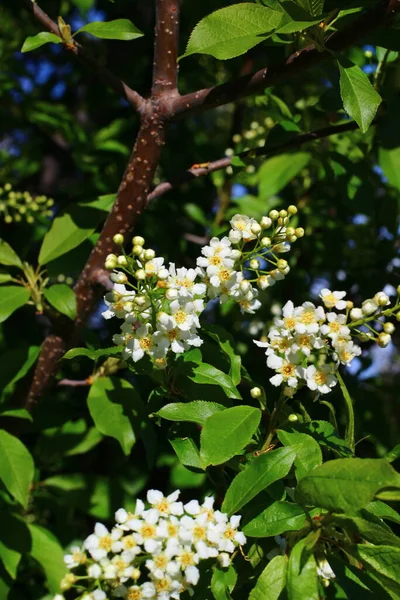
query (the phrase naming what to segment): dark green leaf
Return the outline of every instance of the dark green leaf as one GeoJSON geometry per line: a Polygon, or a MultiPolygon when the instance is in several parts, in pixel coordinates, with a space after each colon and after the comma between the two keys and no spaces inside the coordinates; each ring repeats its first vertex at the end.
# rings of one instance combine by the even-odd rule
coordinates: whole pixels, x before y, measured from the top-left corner
{"type": "Polygon", "coordinates": [[[56,284],[48,288],[46,288],[43,293],[47,301],[59,312],[67,316],[73,320],[76,318],[77,306],[77,300],[74,291],[67,284],[56,284]]]}
{"type": "Polygon", "coordinates": [[[320,600],[316,562],[313,553],[307,547],[307,537],[297,543],[292,550],[290,554],[287,573],[287,588],[288,600],[320,600]]]}
{"type": "Polygon", "coordinates": [[[64,554],[62,548],[54,536],[46,529],[35,524],[30,524],[29,529],[32,540],[32,547],[30,553],[43,568],[50,591],[57,594],[59,591],[59,585],[62,578],[66,574],[66,569],[63,558],[64,554]]]}
{"type": "MultiPolygon", "coordinates": [[[[261,538],[275,536],[290,531],[296,531],[302,528],[307,520],[307,515],[302,507],[291,502],[283,502],[279,501],[272,504],[250,521],[243,527],[243,532],[248,536],[261,538]]],[[[318,511],[312,511],[312,516],[318,511]]]]}
{"type": "Polygon", "coordinates": [[[198,384],[207,384],[220,386],[223,390],[228,398],[241,399],[241,396],[233,382],[230,376],[227,375],[218,369],[206,363],[200,363],[194,367],[191,375],[189,375],[189,379],[198,384]]]}
{"type": "Polygon", "coordinates": [[[301,433],[290,433],[283,430],[278,430],[278,437],[283,445],[292,447],[296,454],[296,458],[294,462],[296,470],[296,478],[299,480],[316,467],[322,464],[322,454],[318,443],[309,435],[301,433]]]}
{"type": "Polygon", "coordinates": [[[234,589],[237,579],[237,574],[232,564],[228,568],[224,569],[217,566],[214,570],[211,581],[211,590],[215,600],[230,600],[231,598],[230,592],[234,589]]]}
{"type": "Polygon", "coordinates": [[[225,410],[227,408],[217,403],[201,401],[193,401],[195,402],[183,403],[170,403],[161,408],[155,415],[171,421],[184,421],[197,423],[204,425],[206,419],[215,413],[225,410]]]}
{"type": "Polygon", "coordinates": [[[7,431],[0,430],[0,478],[11,495],[26,508],[28,502],[30,487],[32,482],[34,471],[34,465],[32,457],[27,449],[18,438],[11,435],[7,431]]]}
{"type": "Polygon", "coordinates": [[[227,356],[230,361],[230,369],[229,374],[235,386],[241,382],[241,359],[239,355],[235,353],[234,346],[234,341],[231,335],[224,329],[216,325],[203,326],[203,330],[213,339],[217,342],[222,350],[227,356]]]}
{"type": "Polygon", "coordinates": [[[0,323],[1,323],[8,319],[14,311],[26,304],[30,296],[30,292],[26,288],[19,286],[2,286],[0,289],[0,323]]]}
{"type": "Polygon", "coordinates": [[[259,577],[255,586],[250,593],[249,600],[278,600],[286,584],[288,560],[287,556],[275,556],[268,564],[259,577]]]}

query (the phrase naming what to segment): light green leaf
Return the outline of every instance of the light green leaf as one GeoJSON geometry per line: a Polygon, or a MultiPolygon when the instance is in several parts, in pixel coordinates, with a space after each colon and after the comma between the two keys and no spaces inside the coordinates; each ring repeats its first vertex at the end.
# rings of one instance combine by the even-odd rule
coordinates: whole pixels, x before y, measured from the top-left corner
{"type": "Polygon", "coordinates": [[[16,253],[11,247],[8,243],[0,238],[0,264],[8,266],[14,266],[22,269],[22,261],[16,253]]]}
{"type": "Polygon", "coordinates": [[[0,412],[0,416],[3,417],[8,417],[24,419],[31,421],[33,421],[32,415],[25,409],[21,408],[20,409],[16,408],[17,409],[11,409],[5,410],[0,412]]]}
{"type": "Polygon", "coordinates": [[[287,556],[275,556],[268,564],[259,577],[255,586],[252,590],[249,596],[249,600],[278,600],[285,587],[286,583],[288,560],[287,556]]]}
{"type": "Polygon", "coordinates": [[[171,431],[169,435],[169,440],[181,464],[190,467],[203,470],[200,458],[200,452],[193,439],[187,436],[182,437],[171,431]]]}
{"type": "Polygon", "coordinates": [[[208,335],[218,343],[221,349],[226,355],[230,361],[230,369],[229,374],[235,386],[239,384],[241,380],[241,357],[234,351],[234,341],[231,335],[224,329],[216,325],[207,325],[202,328],[208,335]]]}
{"type": "Polygon", "coordinates": [[[111,195],[101,196],[94,202],[73,206],[70,211],[60,216],[55,218],[49,231],[45,236],[41,247],[38,260],[40,265],[44,265],[75,248],[90,236],[95,230],[98,224],[106,218],[108,210],[110,209],[116,196],[112,193],[111,195]]]}
{"type": "Polygon", "coordinates": [[[99,377],[91,387],[87,400],[89,411],[97,428],[102,434],[115,438],[120,444],[125,455],[129,455],[132,448],[136,440],[136,433],[139,429],[143,414],[144,407],[136,391],[128,381],[116,378],[99,377]]]}
{"type": "Polygon", "coordinates": [[[49,32],[41,32],[34,36],[28,36],[25,40],[21,50],[22,53],[28,52],[36,49],[47,43],[53,43],[58,44],[62,41],[60,37],[56,35],[49,32]]]}
{"type": "Polygon", "coordinates": [[[237,574],[235,570],[233,565],[231,564],[228,568],[224,569],[218,566],[214,569],[211,581],[211,590],[215,600],[230,600],[231,598],[230,592],[232,592],[236,584],[237,580],[237,574]]]}
{"type": "Polygon", "coordinates": [[[288,531],[296,531],[302,528],[307,519],[307,515],[302,507],[292,502],[278,501],[272,504],[246,524],[243,528],[243,531],[247,536],[260,538],[278,535],[288,531]]]}
{"type": "Polygon", "coordinates": [[[277,32],[279,34],[291,34],[300,32],[312,26],[320,23],[321,19],[313,17],[310,12],[306,10],[294,2],[289,0],[285,0],[281,6],[284,12],[284,16],[277,32]]]}
{"type": "Polygon", "coordinates": [[[400,146],[392,149],[379,148],[379,163],[386,177],[391,185],[400,190],[400,146]]]}
{"type": "Polygon", "coordinates": [[[201,434],[201,447],[200,451],[201,459],[204,467],[221,464],[238,454],[249,444],[253,435],[256,431],[261,419],[261,410],[248,406],[237,406],[214,414],[206,419],[201,434]]]}
{"type": "Polygon", "coordinates": [[[265,200],[277,194],[299,174],[306,166],[310,160],[311,154],[303,152],[293,153],[294,154],[287,153],[272,157],[264,162],[258,171],[259,189],[259,196],[265,200]]]}
{"type": "Polygon", "coordinates": [[[311,16],[316,17],[320,16],[323,12],[325,0],[296,0],[296,3],[311,15],[311,16]]]}
{"type": "Polygon", "coordinates": [[[399,458],[400,456],[400,444],[397,444],[393,449],[386,454],[384,458],[389,462],[393,462],[399,458]]]}
{"type": "Polygon", "coordinates": [[[46,288],[43,293],[46,300],[58,311],[73,320],[76,318],[77,308],[77,300],[74,291],[67,284],[56,284],[48,288],[46,288]]]}
{"type": "Polygon", "coordinates": [[[195,53],[202,54],[208,54],[220,60],[224,60],[239,56],[266,39],[280,24],[282,17],[282,12],[277,11],[258,5],[250,3],[240,3],[217,10],[204,18],[198,23],[192,32],[183,58],[195,53]]]}
{"type": "Polygon", "coordinates": [[[320,600],[316,562],[313,553],[307,546],[308,538],[304,538],[295,545],[290,554],[287,573],[287,583],[286,587],[288,600],[320,600]]]}
{"type": "Polygon", "coordinates": [[[368,130],[376,114],[378,108],[382,101],[381,97],[371,84],[366,74],[359,67],[348,61],[342,59],[338,62],[340,74],[340,90],[344,109],[357,123],[364,134],[368,130]]]}
{"type": "Polygon", "coordinates": [[[400,517],[399,513],[389,506],[383,502],[379,500],[368,503],[366,506],[365,510],[377,517],[391,521],[395,523],[400,524],[400,517]]]}
{"type": "Polygon", "coordinates": [[[96,350],[91,350],[86,348],[80,347],[74,348],[68,351],[63,357],[63,359],[67,359],[69,360],[79,356],[84,356],[94,361],[105,356],[110,356],[117,355],[121,354],[122,350],[122,346],[112,346],[114,347],[100,349],[96,350]]]}
{"type": "Polygon", "coordinates": [[[21,441],[4,430],[0,430],[0,478],[9,492],[25,509],[28,503],[29,492],[34,473],[34,463],[31,455],[27,449],[21,441]]]}
{"type": "Polygon", "coordinates": [[[62,548],[54,536],[46,529],[35,524],[28,525],[32,540],[32,546],[30,554],[43,568],[48,586],[51,592],[55,593],[59,593],[59,584],[66,572],[66,568],[63,559],[64,553],[62,548]]]}
{"type": "Polygon", "coordinates": [[[8,319],[14,311],[26,304],[30,296],[30,292],[26,288],[19,286],[2,286],[0,289],[0,323],[1,323],[8,319]]]}
{"type": "Polygon", "coordinates": [[[388,587],[387,591],[391,592],[392,598],[396,599],[400,597],[400,548],[382,545],[376,546],[368,544],[357,544],[355,554],[360,562],[367,568],[371,569],[378,581],[384,584],[385,589],[388,587]]]}
{"type": "Polygon", "coordinates": [[[88,428],[88,430],[83,439],[75,446],[65,452],[65,456],[73,456],[87,453],[98,444],[102,441],[103,435],[94,427],[88,428]]]}
{"type": "Polygon", "coordinates": [[[288,473],[296,457],[295,452],[290,448],[279,448],[279,449],[262,454],[254,459],[246,468],[235,477],[227,491],[221,510],[230,514],[236,513],[259,493],[276,481],[285,477],[288,473]]]}
{"type": "Polygon", "coordinates": [[[400,490],[400,476],[386,460],[378,459],[342,458],[329,461],[316,468],[299,482],[296,491],[296,501],[305,506],[318,506],[334,512],[346,512],[351,514],[363,508],[380,493],[383,493],[386,489],[395,490],[400,490]]]}
{"type": "Polygon", "coordinates": [[[321,420],[314,420],[310,422],[297,425],[296,428],[310,435],[321,445],[329,449],[339,456],[342,457],[348,457],[352,454],[350,449],[347,446],[345,441],[339,437],[335,427],[329,422],[321,420]]]}
{"type": "Polygon", "coordinates": [[[198,384],[218,385],[222,388],[228,398],[241,399],[241,396],[229,375],[227,375],[218,369],[207,363],[200,363],[193,368],[192,372],[189,376],[189,379],[198,384]]]}
{"type": "Polygon", "coordinates": [[[215,413],[226,410],[225,406],[216,403],[203,401],[195,401],[187,403],[170,403],[161,408],[155,415],[171,421],[182,421],[198,423],[204,425],[206,419],[215,413]]]}
{"type": "Polygon", "coordinates": [[[355,449],[355,423],[354,414],[353,403],[347,388],[343,379],[339,371],[338,371],[336,375],[345,401],[346,411],[346,424],[345,439],[348,446],[351,450],[354,455],[355,449]]]}
{"type": "Polygon", "coordinates": [[[89,33],[97,38],[122,40],[127,41],[139,38],[144,35],[129,19],[118,19],[107,22],[91,22],[79,29],[75,34],[84,32],[89,33]]]}
{"type": "Polygon", "coordinates": [[[8,282],[12,280],[12,276],[10,274],[2,272],[0,272],[0,284],[2,284],[8,282]]]}
{"type": "Polygon", "coordinates": [[[296,458],[294,462],[296,470],[296,477],[298,481],[317,466],[322,465],[322,453],[319,444],[309,435],[301,433],[290,433],[283,430],[278,430],[278,437],[282,444],[286,446],[291,446],[296,453],[296,458]]]}

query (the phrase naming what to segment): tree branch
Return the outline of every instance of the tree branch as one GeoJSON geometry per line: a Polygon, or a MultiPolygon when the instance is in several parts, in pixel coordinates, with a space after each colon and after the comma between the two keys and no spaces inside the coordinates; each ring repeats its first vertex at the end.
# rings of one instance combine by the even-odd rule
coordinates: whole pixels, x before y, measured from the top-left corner
{"type": "MultiPolygon", "coordinates": [[[[75,41],[70,45],[63,44],[65,48],[77,56],[79,60],[89,66],[92,71],[94,71],[99,78],[131,104],[138,111],[142,110],[145,104],[144,98],[130,87],[123,81],[116,76],[104,66],[97,62],[82,45],[75,41]]],[[[31,0],[24,0],[26,7],[33,15],[49,32],[61,37],[59,29],[56,23],[39,7],[37,3],[31,0]]]]}
{"type": "Polygon", "coordinates": [[[180,117],[229,103],[250,95],[263,92],[266,88],[279,83],[327,59],[332,58],[332,54],[343,50],[352,45],[359,39],[374,31],[386,23],[395,13],[400,11],[400,0],[380,0],[377,7],[363,14],[346,28],[330,35],[326,40],[326,51],[320,52],[312,45],[294,53],[283,63],[269,68],[263,68],[249,75],[243,76],[228,82],[175,98],[173,105],[173,114],[174,118],[180,117]]]}
{"type": "Polygon", "coordinates": [[[156,0],[156,15],[155,42],[153,70],[152,97],[157,97],[167,91],[171,92],[177,90],[177,82],[178,66],[177,62],[178,54],[179,30],[180,0],[156,0]]]}
{"type": "MultiPolygon", "coordinates": [[[[244,159],[277,154],[284,150],[296,148],[308,142],[315,141],[337,134],[358,129],[357,123],[352,121],[339,125],[322,128],[314,131],[298,135],[284,143],[271,147],[260,147],[244,151],[234,156],[244,159]]],[[[156,186],[152,192],[147,196],[147,203],[156,198],[160,197],[172,189],[198,178],[230,166],[234,157],[224,157],[200,166],[194,166],[173,178],[168,182],[164,182],[156,186]]]]}

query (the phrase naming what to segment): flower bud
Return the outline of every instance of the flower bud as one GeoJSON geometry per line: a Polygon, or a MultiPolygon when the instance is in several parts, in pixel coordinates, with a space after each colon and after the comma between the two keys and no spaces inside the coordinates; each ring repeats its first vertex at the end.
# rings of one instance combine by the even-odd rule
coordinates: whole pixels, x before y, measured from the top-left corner
{"type": "Polygon", "coordinates": [[[237,249],[233,249],[231,252],[230,258],[236,261],[240,259],[242,255],[242,253],[241,251],[237,249]]]}
{"type": "Polygon", "coordinates": [[[257,283],[258,287],[262,290],[265,290],[268,286],[269,288],[270,282],[268,276],[263,275],[258,278],[257,283]]]}
{"type": "Polygon", "coordinates": [[[287,241],[291,243],[293,243],[297,241],[297,236],[295,235],[288,236],[287,234],[286,239],[287,241]]]}
{"type": "Polygon", "coordinates": [[[364,315],[363,316],[363,311],[359,308],[352,308],[350,312],[350,318],[352,321],[356,321],[362,319],[364,315]]]}
{"type": "Polygon", "coordinates": [[[295,234],[297,237],[298,238],[302,238],[304,236],[305,232],[303,228],[299,227],[295,229],[295,234]]]}
{"type": "Polygon", "coordinates": [[[133,245],[132,253],[135,255],[140,256],[143,252],[143,247],[139,245],[135,245],[134,247],[133,245]]]}
{"type": "Polygon", "coordinates": [[[121,267],[126,267],[128,263],[128,262],[125,256],[124,255],[120,255],[117,260],[118,265],[123,266],[121,267]]]}
{"type": "Polygon", "coordinates": [[[261,231],[262,228],[261,227],[258,223],[255,223],[251,225],[251,232],[256,235],[258,235],[261,231]]]}
{"type": "Polygon", "coordinates": [[[113,238],[114,243],[118,245],[122,245],[124,242],[124,238],[122,234],[118,233],[119,234],[115,234],[113,238]]]}
{"type": "Polygon", "coordinates": [[[168,278],[169,276],[169,272],[167,268],[162,267],[157,274],[157,277],[162,280],[164,280],[168,278]]]}
{"type": "Polygon", "coordinates": [[[283,259],[279,259],[277,262],[277,267],[280,271],[284,271],[288,266],[288,262],[287,261],[283,259]]]}
{"type": "Polygon", "coordinates": [[[286,218],[288,215],[287,211],[283,209],[279,211],[279,216],[282,218],[286,218]]]}
{"type": "Polygon", "coordinates": [[[260,224],[263,229],[266,229],[272,226],[272,222],[271,218],[267,216],[263,216],[261,219],[260,224]]]}
{"type": "Polygon", "coordinates": [[[146,274],[144,270],[142,269],[140,269],[136,271],[135,274],[136,279],[140,280],[144,280],[146,278],[146,274]]]}
{"type": "Polygon", "coordinates": [[[167,364],[167,362],[165,358],[156,358],[154,361],[154,365],[157,369],[162,370],[166,368],[167,364]]]}
{"type": "Polygon", "coordinates": [[[178,292],[176,289],[172,288],[166,290],[165,297],[169,300],[175,300],[178,296],[178,292]]]}
{"type": "Polygon", "coordinates": [[[132,241],[133,246],[143,246],[145,242],[144,238],[140,236],[135,236],[132,241]]]}
{"type": "Polygon", "coordinates": [[[262,390],[258,387],[254,387],[250,390],[250,394],[252,398],[256,399],[262,396],[262,390]]]}
{"type": "Polygon", "coordinates": [[[374,300],[378,305],[382,307],[387,305],[391,303],[390,302],[388,295],[382,291],[381,291],[374,295],[374,300]]]}
{"type": "Polygon", "coordinates": [[[65,591],[69,590],[76,581],[76,576],[72,573],[67,573],[63,578],[60,583],[60,590],[65,591]]]}
{"type": "Polygon", "coordinates": [[[265,248],[270,247],[272,244],[272,242],[270,238],[266,236],[261,239],[261,246],[265,248]]]}
{"type": "Polygon", "coordinates": [[[373,313],[378,309],[378,305],[377,304],[373,299],[366,299],[362,304],[362,311],[364,315],[369,315],[373,313]]]}
{"type": "Polygon", "coordinates": [[[163,311],[159,311],[156,316],[156,319],[157,321],[167,323],[169,318],[168,314],[167,313],[163,311]]]}
{"type": "Polygon", "coordinates": [[[141,574],[141,572],[138,568],[134,568],[131,574],[131,578],[135,580],[139,579],[141,574]]]}
{"type": "Polygon", "coordinates": [[[393,323],[389,322],[385,322],[383,326],[383,328],[384,332],[390,335],[394,333],[395,329],[395,327],[393,323]]]}
{"type": "Polygon", "coordinates": [[[295,229],[292,227],[287,227],[286,232],[286,237],[294,236],[295,234],[295,229]]]}
{"type": "Polygon", "coordinates": [[[240,284],[240,288],[241,292],[246,293],[251,289],[251,285],[249,281],[246,280],[242,280],[240,284]]]}
{"type": "Polygon", "coordinates": [[[128,279],[126,275],[124,273],[120,272],[112,272],[110,276],[111,281],[118,284],[122,284],[126,283],[128,279]]]}
{"type": "Polygon", "coordinates": [[[379,334],[377,342],[379,346],[383,348],[388,346],[391,341],[391,336],[388,334],[383,332],[379,334]]]}
{"type": "Polygon", "coordinates": [[[241,233],[238,231],[234,230],[230,230],[228,236],[230,242],[234,244],[240,242],[240,241],[242,238],[241,233]]]}
{"type": "Polygon", "coordinates": [[[289,422],[296,422],[298,421],[298,417],[295,413],[291,413],[288,417],[289,422]]]}
{"type": "Polygon", "coordinates": [[[252,259],[250,262],[250,268],[256,270],[260,268],[260,264],[259,260],[255,259],[252,259]]]}
{"type": "Polygon", "coordinates": [[[296,389],[290,386],[286,386],[283,391],[284,396],[288,397],[292,397],[294,394],[296,390],[296,389]]]}
{"type": "Polygon", "coordinates": [[[146,300],[145,296],[136,296],[134,299],[134,303],[138,306],[143,306],[146,304],[146,300]]]}
{"type": "Polygon", "coordinates": [[[355,304],[351,301],[346,301],[346,309],[349,310],[353,309],[354,305],[355,304]]]}
{"type": "Polygon", "coordinates": [[[131,313],[133,310],[134,309],[133,302],[128,301],[124,303],[124,309],[127,313],[131,313]]]}
{"type": "Polygon", "coordinates": [[[151,260],[155,258],[155,251],[152,249],[148,249],[144,250],[144,259],[147,260],[151,260]]]}
{"type": "Polygon", "coordinates": [[[269,216],[273,221],[278,219],[279,218],[279,214],[278,211],[273,209],[269,212],[269,216]]]}
{"type": "Polygon", "coordinates": [[[290,205],[287,210],[287,211],[290,215],[294,215],[297,214],[298,210],[296,206],[294,205],[290,205]]]}

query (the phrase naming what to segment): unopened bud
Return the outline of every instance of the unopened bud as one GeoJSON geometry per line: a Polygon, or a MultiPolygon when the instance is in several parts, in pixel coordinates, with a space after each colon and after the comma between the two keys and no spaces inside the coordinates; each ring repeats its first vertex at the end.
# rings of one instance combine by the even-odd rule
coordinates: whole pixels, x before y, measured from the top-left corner
{"type": "Polygon", "coordinates": [[[255,223],[251,225],[251,230],[253,234],[258,235],[261,231],[261,226],[257,223],[255,223]]]}
{"type": "Polygon", "coordinates": [[[262,396],[262,390],[258,387],[254,387],[250,390],[250,394],[252,398],[256,399],[262,396]]]}
{"type": "Polygon", "coordinates": [[[132,250],[133,254],[138,256],[142,254],[143,250],[143,247],[139,245],[135,245],[132,250]]]}
{"type": "Polygon", "coordinates": [[[369,315],[373,313],[378,309],[378,305],[375,301],[371,299],[366,299],[362,304],[362,311],[364,315],[369,315]]]}
{"type": "Polygon", "coordinates": [[[388,295],[382,291],[381,291],[374,295],[374,300],[378,305],[379,306],[383,306],[381,307],[388,305],[390,302],[388,295]]]}
{"type": "Polygon", "coordinates": [[[147,260],[151,260],[155,258],[155,251],[152,249],[148,249],[144,250],[144,259],[147,260]]]}
{"type": "Polygon", "coordinates": [[[286,240],[291,243],[293,243],[297,241],[297,236],[295,235],[291,235],[293,236],[286,236],[286,240]]]}
{"type": "Polygon", "coordinates": [[[292,227],[288,227],[286,230],[286,237],[294,236],[295,234],[295,229],[292,227]]]}
{"type": "Polygon", "coordinates": [[[125,256],[124,255],[120,255],[117,260],[118,265],[125,267],[127,266],[128,262],[125,256]]]}
{"type": "Polygon", "coordinates": [[[265,290],[270,285],[270,281],[268,277],[268,276],[263,275],[258,278],[257,283],[258,287],[262,290],[265,290]]]}
{"type": "Polygon", "coordinates": [[[140,269],[136,271],[135,274],[136,279],[140,280],[144,280],[146,278],[146,274],[144,270],[142,269],[140,269]]]}
{"type": "Polygon", "coordinates": [[[238,260],[241,258],[242,254],[242,252],[241,251],[237,249],[233,249],[231,252],[230,258],[233,260],[238,260]]]}
{"type": "Polygon", "coordinates": [[[245,280],[243,280],[240,284],[240,289],[243,293],[247,293],[251,288],[251,285],[249,281],[245,280]]]}
{"type": "Polygon", "coordinates": [[[288,215],[287,211],[283,209],[279,211],[279,216],[282,218],[286,218],[288,215]]]}
{"type": "Polygon", "coordinates": [[[178,292],[176,289],[172,288],[166,290],[165,297],[169,300],[175,300],[178,296],[178,292]]]}
{"type": "Polygon", "coordinates": [[[138,306],[143,306],[146,304],[146,300],[145,296],[136,296],[134,299],[134,303],[138,306]]]}
{"type": "Polygon", "coordinates": [[[286,386],[283,391],[284,396],[288,397],[292,397],[294,394],[296,390],[295,388],[288,386],[286,386]]]}
{"type": "Polygon", "coordinates": [[[62,591],[66,591],[70,589],[74,584],[76,581],[76,577],[75,575],[71,573],[67,573],[63,578],[60,583],[60,588],[62,591]]]}
{"type": "Polygon", "coordinates": [[[118,245],[122,245],[124,242],[124,238],[122,234],[118,233],[119,234],[115,234],[113,238],[114,243],[118,245]]]}
{"type": "Polygon", "coordinates": [[[279,218],[279,214],[278,211],[273,209],[269,212],[269,216],[273,221],[278,219],[279,218]]]}
{"type": "Polygon", "coordinates": [[[291,422],[296,422],[298,421],[298,417],[295,413],[291,413],[288,417],[288,420],[291,422]]]}
{"type": "Polygon", "coordinates": [[[302,238],[304,236],[305,232],[303,228],[299,227],[295,229],[295,234],[297,237],[298,238],[302,238]]]}
{"type": "Polygon", "coordinates": [[[298,210],[296,206],[294,205],[290,205],[287,210],[287,211],[290,215],[294,215],[297,214],[298,210]]]}
{"type": "Polygon", "coordinates": [[[356,321],[362,319],[364,315],[363,316],[363,311],[359,308],[352,308],[350,312],[350,318],[352,321],[356,321]]]}
{"type": "Polygon", "coordinates": [[[143,246],[145,242],[144,238],[140,236],[135,236],[132,241],[133,246],[143,246]]]}
{"type": "Polygon", "coordinates": [[[354,305],[355,304],[351,301],[346,301],[346,309],[349,310],[353,309],[354,305]]]}
{"type": "Polygon", "coordinates": [[[263,216],[260,222],[261,227],[264,229],[271,227],[272,223],[272,222],[271,218],[267,216],[263,216]]]}
{"type": "Polygon", "coordinates": [[[127,277],[124,273],[118,272],[113,272],[115,273],[111,273],[110,278],[112,282],[119,284],[123,284],[127,282],[127,277]]]}
{"type": "Polygon", "coordinates": [[[390,335],[394,333],[395,329],[395,327],[393,323],[389,322],[385,322],[383,326],[383,328],[384,332],[390,335]]]}
{"type": "Polygon", "coordinates": [[[385,333],[380,333],[378,337],[378,341],[377,342],[380,347],[387,347],[391,341],[391,337],[389,334],[385,333]]]}
{"type": "Polygon", "coordinates": [[[250,268],[256,270],[260,268],[260,262],[256,259],[252,259],[250,262],[250,268]]]}
{"type": "Polygon", "coordinates": [[[287,267],[288,266],[288,262],[287,261],[283,259],[279,259],[277,262],[277,267],[280,271],[284,271],[287,267]]]}
{"type": "Polygon", "coordinates": [[[158,271],[157,276],[159,279],[164,280],[168,278],[169,277],[169,273],[168,269],[167,269],[163,267],[158,271]]]}
{"type": "Polygon", "coordinates": [[[272,242],[270,238],[266,236],[261,239],[261,246],[265,248],[270,247],[272,244],[272,242]]]}

